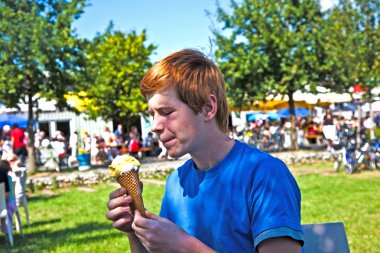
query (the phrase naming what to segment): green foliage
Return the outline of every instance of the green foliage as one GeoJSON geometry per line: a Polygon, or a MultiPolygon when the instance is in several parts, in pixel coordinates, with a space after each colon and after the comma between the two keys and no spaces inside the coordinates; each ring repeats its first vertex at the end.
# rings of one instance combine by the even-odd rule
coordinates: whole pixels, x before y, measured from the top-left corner
{"type": "Polygon", "coordinates": [[[89,99],[86,112],[91,118],[101,117],[105,119],[111,119],[117,122],[125,122],[131,117],[135,116],[140,112],[145,111],[147,107],[145,100],[140,93],[139,84],[146,70],[152,66],[149,57],[157,47],[153,45],[146,45],[146,32],[144,29],[139,35],[134,31],[127,34],[120,31],[113,31],[112,22],[105,32],[96,36],[93,41],[88,43],[86,51],[87,55],[87,79],[81,89],[85,90],[89,99]]]}
{"type": "Polygon", "coordinates": [[[294,91],[303,90],[306,84],[315,87],[320,79],[318,75],[320,62],[318,53],[320,49],[317,39],[320,34],[320,27],[322,19],[322,15],[318,1],[292,1],[288,0],[276,1],[243,0],[245,1],[231,1],[232,13],[228,12],[219,7],[217,11],[218,21],[223,24],[221,30],[214,29],[217,45],[216,56],[227,83],[227,90],[231,105],[238,108],[249,105],[256,99],[262,100],[270,93],[289,95],[290,101],[294,91]]]}
{"type": "MultiPolygon", "coordinates": [[[[357,6],[356,10],[358,13],[358,19],[356,23],[356,32],[359,38],[358,42],[359,48],[358,54],[359,60],[358,82],[365,88],[370,89],[380,86],[380,0],[355,0],[355,5],[357,6]]],[[[371,94],[369,91],[366,96],[371,94]]]]}
{"type": "Polygon", "coordinates": [[[14,1],[6,0],[0,6],[0,25],[1,29],[0,46],[1,50],[0,59],[0,98],[2,102],[11,107],[16,107],[20,100],[25,102],[29,99],[29,95],[33,96],[35,106],[38,98],[34,95],[56,100],[59,107],[65,107],[64,93],[71,87],[75,85],[75,73],[81,70],[83,62],[81,56],[81,42],[76,39],[71,23],[80,16],[86,0],[63,1],[53,0],[30,1],[26,0],[20,1],[14,1]]]}
{"type": "Polygon", "coordinates": [[[59,0],[27,0],[17,1],[7,0],[0,3],[0,25],[1,29],[0,44],[0,101],[9,107],[18,107],[18,103],[23,102],[28,104],[29,116],[28,126],[29,138],[28,143],[29,151],[29,159],[28,170],[34,172],[35,168],[34,157],[34,136],[33,129],[34,109],[38,104],[38,100],[42,97],[55,100],[59,109],[67,106],[64,94],[75,85],[77,73],[83,70],[82,48],[82,42],[76,39],[71,23],[80,16],[86,0],[63,1],[59,0]]]}
{"type": "Polygon", "coordinates": [[[320,41],[324,48],[325,59],[325,63],[322,70],[324,78],[321,82],[326,86],[333,89],[333,90],[347,92],[354,84],[359,83],[365,88],[372,88],[380,85],[380,66],[380,29],[379,25],[380,19],[380,2],[377,0],[366,1],[358,0],[353,1],[341,0],[337,6],[327,13],[327,17],[321,33],[323,34],[320,41]]]}

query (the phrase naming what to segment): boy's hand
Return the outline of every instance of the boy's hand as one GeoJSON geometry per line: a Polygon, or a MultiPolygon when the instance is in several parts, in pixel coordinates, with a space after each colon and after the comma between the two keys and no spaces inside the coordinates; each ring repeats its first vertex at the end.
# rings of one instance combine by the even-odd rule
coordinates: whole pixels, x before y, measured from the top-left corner
{"type": "Polygon", "coordinates": [[[147,211],[146,212],[147,218],[142,217],[140,213],[136,210],[134,221],[132,225],[132,229],[134,230],[136,235],[144,246],[149,252],[177,252],[179,248],[183,249],[187,243],[190,236],[182,229],[169,220],[165,219],[147,211]]]}
{"type": "Polygon", "coordinates": [[[132,202],[132,198],[126,195],[127,191],[123,188],[120,188],[110,193],[109,200],[107,204],[108,210],[109,210],[106,214],[106,218],[113,222],[113,227],[121,231],[128,233],[133,232],[133,229],[131,228],[134,217],[133,211],[131,207],[132,202]]]}

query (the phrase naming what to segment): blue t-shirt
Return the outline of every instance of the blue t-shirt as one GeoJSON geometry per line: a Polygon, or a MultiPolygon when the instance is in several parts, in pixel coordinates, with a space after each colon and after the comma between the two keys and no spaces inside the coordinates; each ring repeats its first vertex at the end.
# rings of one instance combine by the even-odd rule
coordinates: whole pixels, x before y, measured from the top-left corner
{"type": "Polygon", "coordinates": [[[168,177],[160,215],[172,221],[187,232],[218,252],[256,252],[257,245],[264,240],[272,237],[289,236],[303,243],[300,220],[300,204],[301,198],[298,185],[286,166],[282,161],[247,144],[236,141],[234,146],[224,159],[208,170],[197,170],[195,163],[191,159],[176,170],[168,177]]]}

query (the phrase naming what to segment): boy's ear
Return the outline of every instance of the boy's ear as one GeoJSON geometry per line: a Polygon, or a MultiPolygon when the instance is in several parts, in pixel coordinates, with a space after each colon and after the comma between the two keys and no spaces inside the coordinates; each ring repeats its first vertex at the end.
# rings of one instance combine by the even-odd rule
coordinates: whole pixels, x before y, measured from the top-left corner
{"type": "Polygon", "coordinates": [[[203,106],[203,112],[206,118],[206,121],[209,121],[215,118],[217,111],[217,99],[215,95],[211,94],[210,95],[208,102],[203,106]]]}

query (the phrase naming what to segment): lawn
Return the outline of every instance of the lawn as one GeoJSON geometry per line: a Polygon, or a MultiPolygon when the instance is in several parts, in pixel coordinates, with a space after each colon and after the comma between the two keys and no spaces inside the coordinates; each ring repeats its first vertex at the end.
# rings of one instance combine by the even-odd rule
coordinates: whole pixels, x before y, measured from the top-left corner
{"type": "MultiPolygon", "coordinates": [[[[0,242],[0,252],[57,252],[61,253],[84,252],[130,252],[126,236],[112,228],[112,224],[105,219],[106,208],[109,192],[116,188],[115,184],[104,183],[106,184],[90,187],[74,187],[67,189],[61,189],[53,191],[38,191],[29,197],[29,209],[31,221],[31,227],[25,227],[25,239],[16,232],[15,236],[15,245],[12,249],[0,242]]],[[[350,246],[351,252],[360,252],[372,253],[379,252],[380,242],[378,238],[380,234],[380,201],[378,197],[380,190],[380,172],[365,172],[353,175],[347,175],[342,172],[337,174],[331,172],[331,164],[317,164],[312,166],[308,165],[301,165],[291,169],[295,176],[302,192],[302,223],[314,223],[321,222],[344,221],[350,246]]],[[[145,183],[143,196],[148,210],[157,213],[160,207],[161,198],[164,190],[164,186],[149,183],[145,183]]],[[[21,215],[24,219],[24,213],[21,208],[21,215]]]]}

